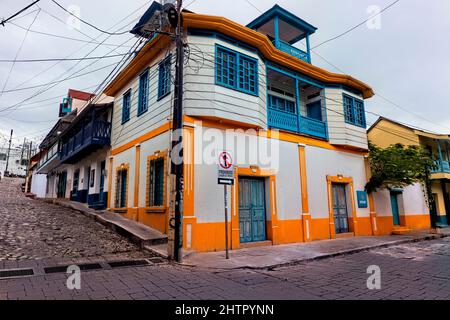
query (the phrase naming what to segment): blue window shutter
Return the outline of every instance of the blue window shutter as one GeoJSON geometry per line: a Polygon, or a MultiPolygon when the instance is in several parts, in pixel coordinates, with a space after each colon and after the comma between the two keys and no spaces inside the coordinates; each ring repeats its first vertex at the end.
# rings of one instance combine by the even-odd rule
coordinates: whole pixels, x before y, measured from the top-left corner
{"type": "Polygon", "coordinates": [[[158,89],[158,100],[161,99],[166,96],[170,93],[171,85],[171,55],[170,55],[162,61],[159,65],[158,89]]]}
{"type": "Polygon", "coordinates": [[[147,69],[140,75],[139,82],[139,87],[138,108],[138,116],[147,111],[148,107],[148,102],[149,82],[149,70],[147,69]]]}
{"type": "Polygon", "coordinates": [[[123,124],[129,120],[130,118],[131,98],[131,90],[129,90],[123,95],[122,112],[122,124],[123,124]]]}
{"type": "Polygon", "coordinates": [[[253,59],[249,59],[244,57],[240,54],[239,61],[239,67],[238,88],[242,91],[249,93],[256,94],[257,92],[258,81],[257,72],[257,63],[253,59]]]}
{"type": "Polygon", "coordinates": [[[364,107],[364,102],[353,97],[344,94],[343,97],[344,112],[345,120],[347,123],[366,128],[365,110],[364,107]]]}

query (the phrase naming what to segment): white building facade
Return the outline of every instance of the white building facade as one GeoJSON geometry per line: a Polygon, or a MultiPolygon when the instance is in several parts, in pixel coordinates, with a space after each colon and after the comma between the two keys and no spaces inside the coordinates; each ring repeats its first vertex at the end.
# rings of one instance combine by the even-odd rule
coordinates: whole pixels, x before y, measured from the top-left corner
{"type": "MultiPolygon", "coordinates": [[[[187,50],[184,77],[183,157],[184,163],[183,192],[183,248],[197,251],[216,251],[225,249],[224,187],[217,184],[218,155],[226,150],[234,161],[234,185],[228,189],[229,246],[234,249],[255,245],[292,243],[340,237],[377,234],[375,209],[364,189],[367,179],[366,160],[368,147],[365,126],[364,99],[373,96],[372,88],[349,76],[335,74],[311,65],[309,38],[317,29],[277,5],[245,27],[224,18],[188,13],[183,14],[187,50]],[[304,52],[292,45],[298,41],[305,41],[308,49],[304,52]]],[[[125,69],[106,88],[105,93],[114,98],[111,144],[111,155],[108,162],[108,209],[166,233],[172,228],[169,217],[170,197],[170,152],[173,135],[170,130],[174,92],[174,48],[169,38],[159,35],[149,41],[125,69]]],[[[155,3],[148,11],[155,10],[155,3]]]]}

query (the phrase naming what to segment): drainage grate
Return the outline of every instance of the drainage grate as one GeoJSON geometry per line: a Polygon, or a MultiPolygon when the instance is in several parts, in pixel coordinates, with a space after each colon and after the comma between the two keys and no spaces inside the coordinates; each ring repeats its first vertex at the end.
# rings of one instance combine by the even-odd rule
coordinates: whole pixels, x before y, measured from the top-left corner
{"type": "Polygon", "coordinates": [[[145,260],[126,260],[122,261],[118,261],[110,262],[107,264],[112,267],[111,268],[125,267],[132,266],[138,266],[149,265],[149,262],[145,260]]]}
{"type": "Polygon", "coordinates": [[[33,269],[13,269],[9,270],[1,270],[0,273],[0,278],[9,278],[16,277],[29,276],[34,275],[34,273],[33,269]]]}
{"type": "Polygon", "coordinates": [[[159,257],[153,257],[148,259],[150,262],[157,264],[162,263],[164,263],[168,261],[163,258],[159,257]]]}
{"type": "MultiPolygon", "coordinates": [[[[66,273],[69,266],[70,265],[65,265],[67,266],[62,266],[48,267],[44,268],[44,272],[47,274],[58,273],[66,273]]],[[[98,263],[94,263],[90,264],[81,264],[77,265],[80,269],[80,270],[84,271],[93,270],[102,269],[102,266],[98,263]]]]}

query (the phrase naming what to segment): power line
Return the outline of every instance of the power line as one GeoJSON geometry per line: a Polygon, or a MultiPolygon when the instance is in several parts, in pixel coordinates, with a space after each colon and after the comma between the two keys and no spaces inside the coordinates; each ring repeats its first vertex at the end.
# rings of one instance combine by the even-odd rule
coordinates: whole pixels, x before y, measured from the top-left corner
{"type": "Polygon", "coordinates": [[[399,0],[397,0],[393,2],[386,7],[381,10],[376,14],[372,16],[351,28],[338,35],[331,38],[325,41],[324,41],[317,45],[312,48],[313,49],[317,48],[323,45],[339,38],[347,34],[361,26],[365,24],[369,21],[378,16],[384,12],[392,7],[399,2],[401,1],[399,0]]]}
{"type": "Polygon", "coordinates": [[[129,54],[127,53],[121,53],[123,54],[118,54],[99,56],[90,57],[74,58],[52,58],[30,59],[0,59],[0,63],[7,63],[11,62],[20,63],[44,62],[63,61],[82,61],[86,60],[105,59],[117,57],[121,57],[129,54]]]}
{"type": "Polygon", "coordinates": [[[74,17],[85,24],[95,29],[96,30],[109,35],[122,35],[128,33],[130,30],[125,31],[121,32],[110,32],[103,30],[88,22],[75,15],[66,9],[56,1],[54,0],[50,0],[54,3],[60,8],[70,15],[74,17]]]}
{"type": "Polygon", "coordinates": [[[1,21],[0,24],[0,25],[5,26],[5,22],[6,24],[7,22],[15,17],[25,11],[29,8],[33,6],[35,4],[39,2],[41,0],[37,0],[35,1],[29,5],[20,10],[19,11],[8,18],[1,21]]]}
{"type": "MultiPolygon", "coordinates": [[[[41,94],[45,92],[54,87],[54,86],[51,87],[46,89],[35,93],[27,98],[15,104],[2,109],[0,109],[0,112],[13,109],[41,94]]],[[[118,25],[119,24],[123,21],[137,12],[150,3],[148,0],[146,3],[145,3],[123,18],[121,19],[111,27],[111,29],[118,25]]],[[[29,81],[46,72],[61,62],[57,62],[49,68],[38,74],[29,79],[20,85],[22,85],[29,81]]],[[[91,53],[107,40],[109,36],[101,42],[92,50],[85,56],[87,56],[91,53]]],[[[67,70],[66,72],[72,70],[75,66],[79,64],[79,62],[67,70]]],[[[122,45],[132,39],[130,39],[125,42],[120,45],[122,45]]],[[[94,39],[100,38],[100,34],[99,36],[94,39]]],[[[119,30],[125,27],[125,26],[118,29],[119,30]]],[[[133,21],[137,20],[138,19],[133,19],[133,21]]],[[[84,68],[80,70],[78,71],[80,71],[84,69],[84,68]]],[[[78,49],[76,52],[79,51],[78,49]]]]}
{"type": "MultiPolygon", "coordinates": [[[[29,32],[32,33],[48,36],[62,39],[80,42],[82,42],[90,44],[98,44],[101,42],[90,41],[76,38],[72,37],[54,34],[36,30],[30,29],[29,32]]],[[[13,22],[10,22],[10,24],[16,27],[25,30],[27,29],[17,24],[13,22]]],[[[107,46],[118,46],[114,44],[108,43],[102,43],[102,45],[107,46]]]]}
{"type": "Polygon", "coordinates": [[[22,49],[28,34],[29,30],[31,27],[35,22],[40,12],[41,11],[38,11],[35,16],[31,23],[26,31],[21,43],[16,53],[14,60],[12,60],[12,64],[7,77],[6,78],[2,91],[0,93],[0,98],[1,98],[9,80],[12,72],[14,68],[16,61],[22,49]]]}
{"type": "Polygon", "coordinates": [[[58,80],[38,85],[26,87],[24,87],[16,89],[6,90],[2,91],[2,93],[8,93],[26,90],[33,89],[46,86],[53,84],[57,84],[70,80],[84,76],[110,67],[114,65],[116,65],[116,63],[112,63],[112,64],[107,65],[87,72],[65,78],[62,80],[58,80]]]}

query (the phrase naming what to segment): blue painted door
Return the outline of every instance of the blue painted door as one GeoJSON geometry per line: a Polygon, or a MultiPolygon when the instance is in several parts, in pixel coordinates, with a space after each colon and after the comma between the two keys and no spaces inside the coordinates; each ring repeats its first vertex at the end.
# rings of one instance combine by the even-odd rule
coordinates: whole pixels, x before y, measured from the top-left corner
{"type": "Polygon", "coordinates": [[[392,210],[393,218],[394,225],[400,225],[400,219],[398,203],[398,193],[394,192],[391,192],[390,194],[391,202],[391,206],[392,210]]]}
{"type": "Polygon", "coordinates": [[[266,240],[266,225],[265,202],[264,180],[262,179],[239,178],[239,216],[240,238],[241,243],[253,242],[266,240]]]}
{"type": "Polygon", "coordinates": [[[334,216],[335,230],[337,234],[349,232],[348,221],[348,213],[346,197],[346,184],[332,184],[333,198],[333,206],[334,216]]]}

